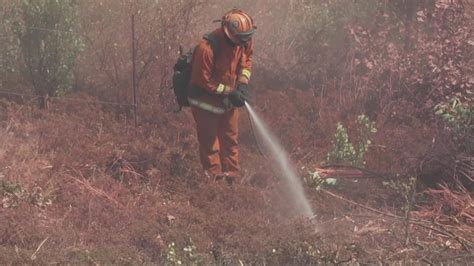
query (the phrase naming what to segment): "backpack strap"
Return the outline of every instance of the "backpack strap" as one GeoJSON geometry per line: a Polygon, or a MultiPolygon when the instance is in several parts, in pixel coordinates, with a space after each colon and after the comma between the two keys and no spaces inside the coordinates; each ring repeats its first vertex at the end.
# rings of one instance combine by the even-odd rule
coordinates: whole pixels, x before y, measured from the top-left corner
{"type": "MultiPolygon", "coordinates": [[[[218,39],[215,33],[213,32],[212,32],[204,35],[203,38],[208,41],[211,46],[211,48],[213,51],[214,57],[214,61],[216,61],[216,59],[220,53],[220,44],[218,39]]],[[[243,55],[246,51],[248,48],[248,43],[245,43],[243,46],[243,51],[240,60],[242,59],[243,55]]]]}
{"type": "Polygon", "coordinates": [[[218,39],[216,35],[212,32],[211,33],[205,34],[203,37],[204,39],[208,41],[211,46],[211,48],[213,51],[214,57],[214,61],[220,53],[220,44],[218,39]]]}
{"type": "MultiPolygon", "coordinates": [[[[204,35],[203,38],[209,42],[213,51],[214,55],[214,57],[218,57],[216,56],[219,55],[220,51],[220,44],[218,39],[215,33],[213,32],[212,32],[204,35]]],[[[243,44],[243,48],[244,52],[248,49],[248,43],[243,44]]]]}

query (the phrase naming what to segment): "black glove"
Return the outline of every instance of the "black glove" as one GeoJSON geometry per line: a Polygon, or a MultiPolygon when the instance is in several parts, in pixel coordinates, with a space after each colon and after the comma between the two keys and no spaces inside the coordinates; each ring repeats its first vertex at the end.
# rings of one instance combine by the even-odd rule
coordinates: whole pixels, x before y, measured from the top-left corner
{"type": "Polygon", "coordinates": [[[223,98],[222,102],[225,109],[228,110],[232,109],[234,107],[232,103],[229,98],[230,97],[227,97],[223,98]]]}
{"type": "Polygon", "coordinates": [[[238,107],[242,107],[244,106],[246,101],[248,101],[249,97],[248,86],[247,84],[239,84],[236,89],[229,94],[229,99],[233,106],[238,107]]]}
{"type": "Polygon", "coordinates": [[[237,86],[237,90],[241,92],[241,97],[244,102],[248,102],[250,98],[250,94],[248,88],[248,84],[244,84],[242,83],[237,86]]]}

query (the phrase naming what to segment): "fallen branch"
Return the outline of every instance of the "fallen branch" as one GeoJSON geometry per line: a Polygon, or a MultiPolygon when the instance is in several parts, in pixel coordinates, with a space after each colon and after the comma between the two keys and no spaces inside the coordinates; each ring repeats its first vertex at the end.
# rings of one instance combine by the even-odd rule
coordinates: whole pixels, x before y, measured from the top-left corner
{"type": "Polygon", "coordinates": [[[81,180],[73,176],[69,175],[68,175],[71,179],[82,185],[94,194],[105,198],[113,203],[117,206],[121,208],[125,208],[124,206],[109,195],[103,191],[95,188],[86,180],[83,177],[83,180],[81,180]]]}
{"type": "Polygon", "coordinates": [[[50,237],[46,237],[39,245],[36,250],[31,256],[30,258],[31,260],[35,260],[36,259],[36,255],[37,255],[41,248],[44,244],[49,238],[50,237]]]}
{"type": "MultiPolygon", "coordinates": [[[[463,238],[454,233],[443,226],[439,224],[429,221],[410,218],[409,222],[413,224],[439,233],[449,237],[453,238],[462,245],[464,249],[469,253],[471,248],[472,243],[470,241],[463,238]],[[433,225],[442,228],[440,229],[433,227],[433,225]]],[[[327,190],[319,188],[319,190],[333,197],[345,202],[379,214],[399,220],[406,221],[408,217],[405,217],[386,212],[381,211],[371,207],[358,203],[335,194],[327,190]]]]}
{"type": "MultiPolygon", "coordinates": [[[[360,177],[379,177],[384,179],[392,177],[394,175],[387,173],[380,173],[363,168],[355,166],[342,164],[326,164],[321,166],[321,168],[319,168],[315,169],[319,171],[323,174],[325,173],[330,174],[334,174],[336,177],[338,173],[340,175],[345,172],[340,170],[336,170],[328,169],[326,168],[344,168],[356,170],[358,171],[355,177],[359,177],[359,175],[361,175],[360,177]]],[[[351,173],[349,172],[347,174],[348,175],[351,173]]],[[[346,174],[342,174],[345,176],[346,176],[346,174]]]]}

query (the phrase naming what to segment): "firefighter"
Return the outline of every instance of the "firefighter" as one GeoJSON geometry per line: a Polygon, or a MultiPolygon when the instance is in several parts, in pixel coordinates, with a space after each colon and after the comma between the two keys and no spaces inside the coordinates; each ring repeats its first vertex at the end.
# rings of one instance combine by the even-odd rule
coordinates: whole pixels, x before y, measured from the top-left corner
{"type": "Polygon", "coordinates": [[[210,34],[215,40],[219,48],[217,53],[208,38],[203,38],[194,50],[192,61],[192,70],[188,100],[191,107],[191,111],[196,124],[199,146],[200,160],[206,176],[212,180],[226,179],[230,183],[241,177],[239,161],[238,134],[239,107],[243,107],[249,96],[248,85],[251,75],[253,46],[252,37],[256,30],[252,17],[240,9],[232,9],[222,17],[221,26],[210,34]]]}

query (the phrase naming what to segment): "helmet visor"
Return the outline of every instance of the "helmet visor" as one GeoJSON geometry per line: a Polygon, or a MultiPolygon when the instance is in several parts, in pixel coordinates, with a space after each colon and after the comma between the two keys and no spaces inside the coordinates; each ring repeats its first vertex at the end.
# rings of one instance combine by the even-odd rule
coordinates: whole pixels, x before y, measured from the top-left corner
{"type": "Polygon", "coordinates": [[[235,33],[235,37],[236,35],[240,40],[244,42],[248,42],[252,37],[256,30],[257,29],[252,29],[249,31],[245,32],[235,33]]]}

